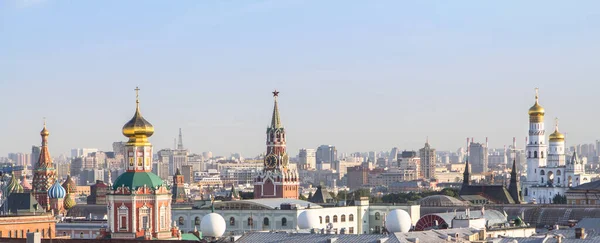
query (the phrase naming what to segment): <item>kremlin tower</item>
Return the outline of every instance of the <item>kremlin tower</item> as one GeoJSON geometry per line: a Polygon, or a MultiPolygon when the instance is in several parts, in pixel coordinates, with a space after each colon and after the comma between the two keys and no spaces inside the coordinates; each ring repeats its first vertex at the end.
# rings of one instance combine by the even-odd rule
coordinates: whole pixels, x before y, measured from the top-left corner
{"type": "Polygon", "coordinates": [[[51,158],[48,149],[48,141],[49,131],[47,130],[45,120],[43,129],[40,133],[42,140],[42,144],[40,152],[40,156],[38,161],[33,172],[32,191],[35,198],[39,204],[39,206],[45,210],[49,210],[49,202],[48,191],[51,186],[55,183],[56,179],[56,171],[52,164],[51,158]]]}
{"type": "Polygon", "coordinates": [[[129,239],[148,238],[167,239],[172,238],[170,223],[171,219],[171,195],[162,179],[152,172],[152,164],[153,148],[148,139],[154,132],[154,127],[141,115],[139,101],[139,89],[136,87],[136,110],[132,119],[123,126],[122,134],[129,139],[125,146],[126,171],[117,178],[107,194],[108,201],[109,229],[112,239],[129,239]]]}
{"type": "Polygon", "coordinates": [[[285,130],[281,123],[277,100],[279,92],[275,90],[273,93],[274,99],[274,106],[271,124],[267,129],[267,140],[266,138],[267,152],[264,161],[264,169],[257,176],[254,180],[254,198],[290,198],[297,199],[299,195],[299,183],[297,171],[289,169],[289,158],[286,149],[286,135],[285,130]]]}

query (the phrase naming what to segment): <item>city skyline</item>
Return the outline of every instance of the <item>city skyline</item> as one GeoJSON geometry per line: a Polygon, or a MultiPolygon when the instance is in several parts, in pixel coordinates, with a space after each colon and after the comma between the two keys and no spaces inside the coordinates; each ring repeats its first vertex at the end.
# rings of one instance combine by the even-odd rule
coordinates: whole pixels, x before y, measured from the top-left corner
{"type": "MultiPolygon", "coordinates": [[[[150,1],[144,6],[133,3],[64,3],[47,0],[21,6],[21,1],[0,2],[0,35],[15,37],[1,39],[0,88],[6,92],[0,98],[0,108],[7,118],[0,120],[0,136],[7,139],[0,141],[0,154],[30,151],[32,145],[39,145],[38,134],[45,116],[52,135],[52,154],[56,156],[77,147],[91,147],[109,151],[113,142],[123,140],[117,129],[130,117],[133,87],[140,85],[144,114],[160,128],[152,139],[156,149],[169,148],[182,127],[186,147],[194,152],[211,151],[220,155],[239,152],[246,156],[264,153],[265,128],[269,123],[271,108],[269,93],[276,88],[282,92],[280,102],[281,118],[287,129],[289,153],[296,155],[299,148],[315,148],[323,144],[335,145],[340,152],[371,151],[388,151],[393,147],[416,150],[424,145],[427,135],[433,148],[452,151],[463,145],[464,137],[474,137],[477,143],[489,136],[491,148],[510,144],[517,136],[517,145],[522,148],[527,131],[527,109],[534,103],[534,87],[540,87],[540,102],[549,118],[560,117],[561,132],[567,133],[566,146],[596,141],[598,135],[594,130],[598,117],[594,113],[596,91],[600,86],[593,78],[599,74],[594,64],[600,34],[592,30],[598,27],[598,3],[592,1],[573,4],[547,4],[521,3],[521,8],[515,9],[508,3],[404,3],[370,4],[310,1],[227,3],[216,4],[189,2],[176,6],[150,1]],[[333,19],[326,10],[335,8],[337,14],[333,19]],[[156,13],[150,17],[139,13],[146,11],[156,13]],[[96,18],[87,17],[87,13],[96,13],[96,18]]],[[[551,133],[554,124],[548,119],[546,132],[551,133]]]]}

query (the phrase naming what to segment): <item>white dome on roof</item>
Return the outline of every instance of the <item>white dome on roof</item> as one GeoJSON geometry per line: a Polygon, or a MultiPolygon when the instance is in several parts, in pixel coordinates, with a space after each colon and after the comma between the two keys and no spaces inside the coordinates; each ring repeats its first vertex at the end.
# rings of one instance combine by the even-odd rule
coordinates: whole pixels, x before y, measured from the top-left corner
{"type": "Polygon", "coordinates": [[[400,209],[395,209],[390,212],[386,217],[386,227],[388,231],[394,233],[398,232],[405,233],[409,231],[412,223],[410,215],[405,211],[400,209]]]}
{"type": "Polygon", "coordinates": [[[222,237],[225,232],[226,228],[226,224],[224,218],[220,215],[216,213],[212,213],[205,215],[202,219],[200,226],[201,231],[204,236],[215,237],[222,237]]]}
{"type": "Polygon", "coordinates": [[[310,229],[319,228],[319,221],[318,216],[316,212],[312,210],[305,210],[298,215],[298,227],[301,229],[310,229]]]}

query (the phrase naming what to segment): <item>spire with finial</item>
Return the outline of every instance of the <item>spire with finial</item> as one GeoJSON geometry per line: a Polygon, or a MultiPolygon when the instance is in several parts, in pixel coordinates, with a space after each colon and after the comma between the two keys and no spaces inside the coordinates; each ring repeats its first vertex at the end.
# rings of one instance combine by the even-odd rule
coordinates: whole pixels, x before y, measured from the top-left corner
{"type": "Polygon", "coordinates": [[[549,140],[551,142],[564,142],[565,138],[565,135],[559,132],[559,127],[558,129],[559,122],[558,118],[555,118],[555,129],[553,133],[551,135],[550,133],[549,140]]]}
{"type": "Polygon", "coordinates": [[[470,150],[469,145],[469,138],[467,138],[467,155],[465,156],[466,158],[465,168],[463,174],[463,186],[468,186],[470,182],[469,164],[469,163],[468,159],[470,150]]]}
{"type": "Polygon", "coordinates": [[[278,103],[277,99],[278,97],[279,91],[275,90],[271,93],[273,93],[274,101],[274,106],[271,124],[271,128],[281,128],[282,126],[280,119],[280,117],[278,107],[278,103]]]}
{"type": "Polygon", "coordinates": [[[128,145],[144,146],[149,145],[148,139],[154,132],[154,128],[141,114],[140,109],[139,92],[140,90],[138,86],[133,90],[135,90],[136,94],[136,110],[133,117],[124,125],[122,131],[123,135],[129,138],[128,145]]]}

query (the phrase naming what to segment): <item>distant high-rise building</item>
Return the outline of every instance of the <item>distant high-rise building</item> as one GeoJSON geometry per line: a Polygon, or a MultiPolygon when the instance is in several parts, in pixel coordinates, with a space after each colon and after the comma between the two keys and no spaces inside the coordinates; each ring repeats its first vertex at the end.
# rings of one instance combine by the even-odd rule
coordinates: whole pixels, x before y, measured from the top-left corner
{"type": "Polygon", "coordinates": [[[299,160],[298,165],[298,169],[303,170],[311,169],[315,169],[316,167],[316,154],[315,149],[307,149],[303,148],[299,150],[299,156],[298,154],[299,160]]]}
{"type": "Polygon", "coordinates": [[[113,151],[115,154],[116,155],[122,155],[126,152],[125,151],[126,142],[122,142],[123,141],[119,142],[113,142],[112,148],[113,146],[113,151]]]}
{"type": "Polygon", "coordinates": [[[31,159],[30,164],[30,168],[35,168],[35,166],[38,162],[39,161],[41,148],[40,146],[32,145],[31,159]]]}
{"type": "Polygon", "coordinates": [[[424,147],[419,150],[420,164],[420,173],[423,178],[428,179],[434,179],[435,177],[436,157],[435,149],[431,148],[431,147],[427,140],[424,147]]]}
{"type": "Polygon", "coordinates": [[[74,158],[85,156],[86,156],[91,153],[98,152],[98,149],[94,148],[75,148],[71,150],[71,157],[74,158]]]}
{"type": "Polygon", "coordinates": [[[331,163],[337,160],[337,151],[335,147],[336,146],[328,145],[322,145],[317,148],[316,155],[316,163],[331,163]]]}
{"type": "Polygon", "coordinates": [[[347,179],[347,185],[350,189],[351,190],[355,190],[360,188],[368,184],[368,180],[369,170],[367,166],[362,165],[360,166],[349,167],[348,166],[346,175],[347,179]]]}
{"type": "Polygon", "coordinates": [[[213,153],[210,151],[206,151],[208,152],[203,152],[202,155],[204,159],[209,159],[213,158],[213,153]]]}
{"type": "Polygon", "coordinates": [[[398,156],[399,150],[397,147],[395,147],[391,149],[388,159],[388,165],[390,165],[398,160],[398,156]]]}
{"type": "Polygon", "coordinates": [[[471,172],[474,173],[483,173],[488,171],[488,149],[485,144],[471,142],[469,147],[469,151],[470,151],[468,156],[469,162],[471,166],[471,172]]]}

